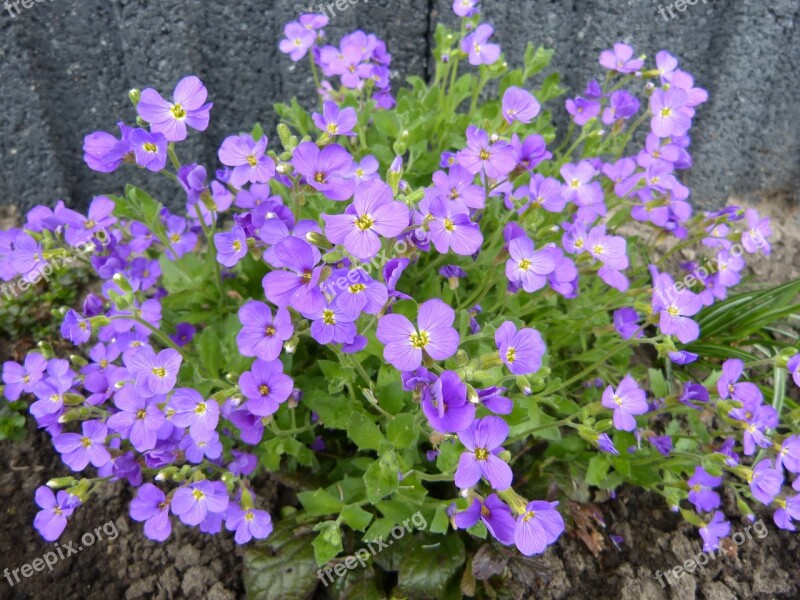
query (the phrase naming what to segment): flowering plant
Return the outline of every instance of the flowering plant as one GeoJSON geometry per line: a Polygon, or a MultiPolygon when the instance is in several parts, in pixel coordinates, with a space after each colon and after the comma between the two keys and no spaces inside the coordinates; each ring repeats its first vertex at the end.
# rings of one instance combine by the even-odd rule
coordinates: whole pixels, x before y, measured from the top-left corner
{"type": "MultiPolygon", "coordinates": [[[[219,171],[179,160],[179,142],[208,127],[212,106],[198,77],[183,78],[169,100],[153,89],[131,90],[137,124],[85,137],[86,165],[103,173],[131,164],[169,178],[186,201],[165,206],[138,187],[93,199],[86,215],[63,206],[33,208],[22,228],[0,233],[0,277],[36,282],[50,260],[79,246],[91,248],[90,263],[101,283],[78,308],[64,309],[61,334],[79,348],[68,358],[56,357],[48,344],[2,368],[6,399],[31,398],[30,412],[73,473],[38,488],[36,528],[52,541],[102,484],[120,479],[137,488],[129,513],[153,540],[166,540],[176,519],[209,533],[232,530],[238,543],[266,539],[267,552],[250,554],[248,587],[265,594],[314,589],[316,568],[392,535],[399,543],[374,559],[384,570],[399,571],[398,590],[413,597],[475,592],[475,579],[487,579],[554,544],[592,492],[611,494],[626,482],[659,494],[697,528],[708,550],[729,532],[718,490],[726,486],[746,516],[756,504],[771,506],[776,524],[789,530],[800,516],[800,498],[784,486],[784,475],[800,473],[800,436],[795,434],[797,406],[786,394],[787,374],[800,384],[800,355],[772,324],[793,312],[800,283],[733,295],[749,255],[769,253],[770,220],[736,207],[697,214],[678,175],[691,166],[689,129],[706,94],[665,50],[650,64],[622,42],[599,55],[604,76],[564,103],[570,121],[560,141],[547,104],[566,94],[555,73],[539,80],[552,52],[529,45],[521,68],[510,70],[473,0],[455,0],[462,31],[437,27],[433,82],[413,78],[393,97],[389,81],[390,56],[383,41],[360,30],[324,46],[325,16],[308,14],[287,25],[280,47],[293,61],[309,60],[321,104],[310,114],[297,103],[278,105],[277,144],[259,126],[222,141],[219,171]],[[298,502],[275,516],[260,508],[253,481],[263,471],[296,492],[298,502]],[[427,530],[399,540],[394,532],[419,514],[427,530]],[[679,263],[684,248],[709,258],[679,263]],[[477,549],[486,543],[502,549],[490,560],[477,549]],[[430,548],[436,549],[436,573],[425,568],[430,548]],[[293,575],[282,568],[288,559],[298,566],[293,575]]],[[[372,571],[336,581],[341,590],[379,585],[372,571]]]]}

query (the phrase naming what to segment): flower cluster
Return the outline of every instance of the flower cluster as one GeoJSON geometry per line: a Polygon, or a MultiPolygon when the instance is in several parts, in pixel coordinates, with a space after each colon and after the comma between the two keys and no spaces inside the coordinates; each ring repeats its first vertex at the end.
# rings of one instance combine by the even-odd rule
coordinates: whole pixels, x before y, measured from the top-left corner
{"type": "Polygon", "coordinates": [[[340,527],[348,526],[374,539],[403,518],[401,506],[425,512],[441,528],[467,529],[530,555],[544,552],[566,528],[564,505],[579,480],[610,491],[626,480],[659,493],[697,525],[708,549],[728,532],[718,489],[728,482],[747,515],[750,500],[773,507],[777,525],[791,530],[800,516],[800,496],[782,486],[787,472],[800,492],[800,436],[783,429],[780,403],[765,401],[763,388],[744,374],[769,363],[779,391],[788,373],[800,386],[800,356],[791,346],[761,359],[743,359],[715,341],[725,317],[727,291],[740,283],[746,255],[769,252],[769,220],[736,207],[695,215],[678,174],[691,166],[689,129],[706,95],[668,52],[657,53],[654,68],[621,42],[599,56],[606,77],[564,104],[571,123],[561,144],[543,104],[564,93],[552,80],[534,91],[526,81],[546,65],[547,51],[528,49],[524,68],[502,77],[499,96],[479,103],[481,89],[508,71],[474,0],[455,0],[454,10],[463,20],[462,35],[437,31],[436,76],[432,85],[414,84],[395,108],[389,92],[389,58],[384,42],[357,30],[335,46],[319,45],[328,18],[310,13],[287,25],[280,47],[295,62],[310,54],[312,66],[342,85],[320,82],[318,112],[281,106],[276,144],[258,127],[223,140],[217,170],[178,160],[178,145],[190,132],[206,130],[212,105],[197,77],[182,78],[169,101],[153,89],[131,91],[138,126],[119,125],[120,137],[101,131],[86,136],[84,148],[88,168],[107,173],[127,164],[167,176],[186,199],[167,209],[142,190],[129,185],[123,195],[95,198],[85,216],[64,206],[33,208],[23,226],[0,234],[0,277],[31,277],[49,256],[107,233],[110,240],[90,256],[99,283],[80,306],[64,309],[61,334],[81,351],[59,359],[48,345],[2,367],[7,399],[31,398],[30,412],[73,473],[38,489],[36,526],[46,539],[57,539],[71,514],[108,480],[124,480],[138,489],[129,514],[152,540],[166,540],[176,519],[205,532],[234,531],[237,543],[268,537],[272,518],[257,506],[253,480],[261,470],[306,469],[325,485],[297,496],[311,519],[340,512],[338,519],[317,523],[316,556],[323,563],[342,551],[340,527]],[[699,260],[680,265],[675,253],[690,245],[709,251],[713,272],[699,260]],[[629,360],[641,345],[655,349],[649,371],[629,360]],[[465,87],[455,75],[461,60],[479,68],[465,87]],[[638,127],[650,124],[643,147],[631,147],[638,127]],[[634,221],[642,235],[625,235],[620,226],[634,221]],[[681,269],[696,274],[677,282],[669,272],[681,269]]]}

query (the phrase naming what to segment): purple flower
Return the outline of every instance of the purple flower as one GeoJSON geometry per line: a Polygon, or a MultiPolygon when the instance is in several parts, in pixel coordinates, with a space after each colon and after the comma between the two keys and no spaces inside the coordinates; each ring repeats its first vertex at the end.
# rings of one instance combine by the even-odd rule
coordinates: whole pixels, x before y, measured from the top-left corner
{"type": "Polygon", "coordinates": [[[475,419],[467,429],[458,432],[459,439],[467,450],[460,457],[454,479],[455,485],[462,489],[466,489],[475,485],[483,476],[495,490],[502,491],[511,486],[513,476],[511,469],[507,463],[497,456],[503,449],[501,445],[508,435],[509,429],[507,424],[502,418],[494,416],[488,416],[481,419],[475,419]]]}
{"type": "Polygon", "coordinates": [[[255,301],[249,301],[239,309],[238,314],[242,327],[236,339],[239,352],[244,356],[254,356],[264,361],[270,361],[276,359],[279,355],[284,342],[292,337],[293,327],[290,314],[286,308],[278,308],[273,319],[272,310],[264,303],[255,301]]]}
{"type": "Polygon", "coordinates": [[[70,209],[64,208],[56,208],[55,216],[66,226],[65,233],[65,239],[70,246],[77,247],[89,242],[95,234],[102,231],[108,235],[105,230],[117,222],[116,218],[112,216],[115,205],[113,201],[104,196],[97,196],[92,202],[86,217],[70,209]]]}
{"type": "Polygon", "coordinates": [[[304,176],[305,182],[315,189],[323,193],[327,198],[339,201],[346,200],[353,195],[354,183],[348,176],[352,170],[353,162],[352,156],[341,146],[337,144],[326,145],[321,151],[314,142],[302,142],[295,150],[292,157],[292,164],[296,171],[304,176]]]}
{"type": "Polygon", "coordinates": [[[125,356],[125,363],[132,375],[136,376],[136,391],[143,396],[148,397],[158,394],[166,394],[175,386],[182,361],[180,353],[173,349],[163,349],[157,356],[151,348],[141,348],[125,356]]]}
{"type": "Polygon", "coordinates": [[[391,238],[397,236],[408,226],[410,218],[409,209],[405,204],[395,201],[391,187],[379,179],[374,179],[360,184],[356,187],[353,202],[342,215],[321,215],[326,225],[325,232],[329,240],[335,244],[343,244],[349,253],[364,261],[368,261],[376,255],[381,247],[380,236],[391,238]]]}
{"type": "Polygon", "coordinates": [[[607,434],[601,433],[598,437],[596,441],[597,447],[603,452],[618,455],[619,451],[614,446],[613,442],[607,434]]]}
{"type": "Polygon", "coordinates": [[[89,319],[84,319],[74,310],[70,308],[65,317],[61,329],[61,335],[66,339],[70,340],[73,344],[78,345],[82,344],[88,341],[91,335],[91,324],[89,319]]]}
{"type": "Polygon", "coordinates": [[[220,458],[222,451],[222,445],[219,439],[219,434],[215,431],[213,431],[209,440],[199,441],[193,439],[190,435],[186,435],[181,439],[178,448],[184,451],[184,455],[189,462],[196,464],[202,463],[206,458],[213,461],[220,458]]]}
{"type": "Polygon", "coordinates": [[[152,483],[146,483],[139,488],[136,498],[131,501],[130,512],[130,517],[137,522],[145,521],[144,532],[146,537],[155,541],[163,542],[170,536],[172,527],[169,515],[169,504],[164,493],[152,483]]]}
{"type": "Polygon", "coordinates": [[[644,64],[644,59],[632,58],[634,49],[625,43],[614,43],[613,50],[605,50],[600,54],[599,63],[604,68],[626,74],[635,72],[641,69],[644,64]]]}
{"type": "Polygon", "coordinates": [[[18,400],[22,393],[32,393],[37,383],[42,379],[44,372],[47,367],[47,361],[42,355],[37,352],[32,352],[26,356],[23,365],[12,361],[6,361],[3,365],[3,370],[2,379],[5,386],[4,391],[5,397],[9,400],[14,401],[18,400]]]}
{"type": "Polygon", "coordinates": [[[248,401],[245,408],[255,415],[261,417],[272,415],[278,410],[279,406],[289,398],[293,388],[293,381],[289,376],[283,373],[282,363],[278,360],[266,361],[258,359],[253,363],[250,371],[243,372],[239,380],[239,387],[248,401]]]}
{"type": "Polygon", "coordinates": [[[554,543],[565,529],[563,518],[557,509],[559,502],[531,501],[526,507],[526,511],[518,516],[516,523],[514,538],[517,547],[521,553],[527,556],[543,553],[549,545],[554,543]]]}
{"type": "MultiPolygon", "coordinates": [[[[432,241],[438,253],[445,254],[452,249],[454,253],[464,256],[472,255],[479,250],[483,242],[483,238],[479,226],[471,221],[469,217],[469,209],[456,202],[447,201],[440,194],[429,201],[428,214],[433,218],[428,225],[432,241]]],[[[426,203],[423,199],[420,207],[426,203]]]]}
{"type": "Polygon", "coordinates": [[[364,312],[368,314],[378,314],[384,307],[388,299],[388,292],[385,285],[371,278],[363,268],[350,270],[346,269],[337,270],[332,272],[327,284],[323,284],[323,290],[327,289],[329,293],[333,286],[335,297],[332,303],[336,308],[340,308],[344,313],[357,316],[364,312]]]}
{"type": "Polygon", "coordinates": [[[688,343],[695,340],[699,335],[699,325],[689,317],[698,313],[702,307],[702,302],[699,296],[688,290],[683,289],[678,292],[669,274],[661,273],[655,279],[652,304],[654,313],[660,313],[660,319],[659,326],[663,334],[674,335],[683,343],[688,343]]]}
{"type": "Polygon", "coordinates": [[[516,121],[523,123],[530,123],[538,114],[540,110],[540,105],[530,93],[518,87],[512,86],[505,91],[502,100],[502,111],[505,120],[510,124],[516,121]]]}
{"type": "Polygon", "coordinates": [[[226,519],[225,526],[230,531],[235,531],[235,540],[237,544],[243,544],[248,542],[252,539],[264,539],[269,536],[273,529],[270,515],[265,511],[252,508],[245,509],[238,506],[231,506],[226,511],[226,519]]]}
{"type": "Polygon", "coordinates": [[[193,340],[197,329],[189,323],[182,322],[176,325],[175,334],[168,336],[180,347],[184,347],[193,340]]]}
{"type": "Polygon", "coordinates": [[[506,263],[506,275],[509,281],[520,286],[525,291],[531,293],[543,288],[547,282],[547,277],[555,268],[555,261],[551,252],[546,249],[535,250],[533,242],[526,236],[513,238],[509,243],[508,248],[510,257],[506,263]]]}
{"type": "Polygon", "coordinates": [[[515,192],[515,197],[527,197],[531,200],[520,209],[520,213],[524,212],[529,206],[540,206],[549,212],[557,213],[563,211],[566,201],[562,194],[562,186],[556,179],[549,177],[545,177],[539,174],[534,174],[529,182],[528,189],[520,188],[515,192]]]}
{"type": "Polygon", "coordinates": [[[792,473],[800,473],[800,436],[795,434],[787,437],[783,442],[780,449],[777,454],[775,466],[779,470],[782,466],[792,473]]]}
{"type": "Polygon", "coordinates": [[[704,403],[708,402],[710,397],[707,388],[702,384],[691,382],[686,382],[683,391],[678,401],[697,410],[701,410],[702,407],[693,403],[695,402],[700,402],[704,403]]]}
{"type": "Polygon", "coordinates": [[[703,549],[704,552],[709,552],[717,549],[719,545],[719,540],[727,536],[730,532],[730,523],[726,521],[723,512],[716,511],[709,522],[703,527],[699,528],[699,533],[704,542],[703,549]]]}
{"type": "Polygon", "coordinates": [[[15,271],[29,281],[35,276],[41,274],[43,269],[47,263],[44,260],[42,246],[32,237],[26,233],[20,233],[14,241],[13,250],[10,255],[10,259],[11,265],[15,271]]]}
{"type": "Polygon", "coordinates": [[[439,299],[431,299],[419,306],[418,320],[419,327],[418,331],[407,318],[399,314],[388,314],[380,318],[377,329],[377,337],[385,346],[383,354],[387,361],[400,371],[411,371],[422,365],[423,352],[435,360],[444,360],[456,353],[459,342],[458,332],[452,326],[455,319],[455,313],[452,308],[439,299]]]}
{"type": "Polygon", "coordinates": [[[700,466],[696,466],[693,476],[688,481],[689,489],[688,500],[700,511],[710,512],[721,505],[721,500],[719,495],[711,489],[722,485],[722,477],[716,477],[709,474],[700,466]]]}
{"type": "Polygon", "coordinates": [[[171,422],[178,427],[189,427],[191,437],[198,441],[206,441],[210,440],[219,420],[220,408],[215,400],[205,400],[199,392],[191,388],[177,388],[170,399],[170,405],[174,411],[171,422]]]}
{"type": "Polygon", "coordinates": [[[341,305],[325,303],[319,311],[302,313],[307,318],[312,320],[310,331],[313,338],[320,344],[341,343],[352,343],[357,333],[357,329],[354,322],[358,317],[358,313],[354,314],[341,305]]]}
{"type": "Polygon", "coordinates": [[[137,164],[153,172],[159,172],[165,168],[167,160],[167,151],[168,141],[163,135],[157,132],[152,133],[140,128],[132,130],[130,137],[130,141],[135,157],[137,164]]]}
{"type": "Polygon", "coordinates": [[[748,479],[752,497],[765,505],[770,504],[780,491],[783,480],[783,476],[779,471],[772,467],[772,462],[768,459],[763,459],[754,466],[752,473],[748,479]]]}
{"type": "Polygon", "coordinates": [[[175,142],[184,140],[187,136],[187,126],[200,131],[206,131],[209,122],[212,103],[205,103],[207,96],[207,90],[200,80],[193,75],[182,79],[177,85],[174,91],[172,104],[165,100],[156,90],[149,88],[142,90],[140,100],[136,107],[139,116],[150,124],[151,131],[161,133],[168,141],[175,142]]]}
{"type": "Polygon", "coordinates": [[[107,436],[107,427],[102,421],[96,420],[82,422],[82,434],[74,433],[64,433],[57,435],[53,438],[53,444],[57,451],[62,454],[62,460],[74,471],[82,471],[89,463],[98,468],[103,466],[112,459],[104,444],[107,436]]]}
{"type": "Polygon", "coordinates": [[[739,359],[727,359],[722,366],[722,374],[717,382],[717,389],[719,394],[722,399],[726,399],[730,397],[734,400],[746,404],[750,403],[759,404],[762,400],[762,395],[757,385],[750,382],[738,382],[743,373],[744,365],[743,361],[739,359]]]}
{"type": "Polygon", "coordinates": [[[497,179],[505,176],[513,170],[516,164],[516,154],[512,146],[503,141],[491,143],[487,132],[471,124],[466,130],[467,146],[456,154],[458,163],[474,176],[483,170],[488,178],[497,179]]]}
{"type": "Polygon", "coordinates": [[[760,218],[756,210],[748,208],[745,212],[746,229],[742,234],[741,244],[747,252],[752,254],[757,252],[759,249],[763,250],[765,255],[770,255],[771,247],[767,239],[772,233],[770,222],[769,218],[760,218]]]}
{"type": "Polygon", "coordinates": [[[478,13],[477,5],[480,0],[453,0],[452,9],[456,15],[463,18],[466,17],[470,17],[478,13]]]}
{"type": "Polygon", "coordinates": [[[220,233],[214,235],[214,244],[217,250],[216,261],[223,265],[230,268],[236,265],[248,252],[247,238],[244,229],[239,226],[234,226],[230,232],[220,233]]]}
{"type": "Polygon", "coordinates": [[[589,161],[583,160],[576,165],[566,164],[561,167],[560,172],[565,184],[562,190],[563,196],[566,201],[574,201],[579,207],[578,217],[580,221],[589,223],[597,216],[606,216],[606,207],[603,200],[603,190],[599,182],[593,180],[597,172],[589,161]]]}
{"type": "Polygon", "coordinates": [[[430,423],[432,428],[442,433],[453,433],[467,429],[474,419],[476,410],[474,405],[467,400],[467,393],[466,386],[461,380],[457,373],[450,371],[444,371],[439,378],[430,388],[430,394],[426,394],[422,403],[423,411],[430,423]]]}
{"type": "Polygon", "coordinates": [[[198,525],[204,520],[209,513],[223,513],[229,505],[229,498],[224,483],[217,481],[202,480],[177,489],[174,494],[171,504],[171,510],[184,523],[191,526],[198,525]]]}
{"type": "Polygon", "coordinates": [[[75,497],[71,496],[65,491],[59,491],[56,496],[48,486],[39,486],[35,493],[35,502],[42,510],[37,513],[34,521],[34,525],[44,539],[51,542],[57,540],[63,532],[67,524],[67,518],[71,516],[79,502],[75,497]]]}
{"type": "Polygon", "coordinates": [[[218,152],[219,159],[225,165],[233,168],[230,178],[230,184],[237,188],[241,188],[247,183],[266,183],[271,180],[275,173],[275,164],[272,158],[265,155],[268,138],[263,136],[256,142],[250,134],[243,134],[236,136],[229,136],[223,142],[218,152]]]}
{"type": "Polygon", "coordinates": [[[546,347],[539,332],[531,328],[523,328],[518,331],[512,322],[506,321],[495,331],[495,341],[500,357],[512,373],[518,375],[536,373],[541,367],[541,363],[546,347]]]}
{"type": "Polygon", "coordinates": [[[456,201],[469,208],[482,209],[485,205],[485,193],[482,187],[473,184],[474,175],[461,166],[456,164],[450,167],[448,173],[441,171],[436,171],[432,177],[433,183],[438,191],[450,200],[456,201]]]}
{"type": "Polygon", "coordinates": [[[155,448],[157,439],[157,433],[166,420],[164,415],[155,402],[155,398],[149,399],[137,395],[132,386],[126,385],[114,394],[114,402],[119,411],[107,418],[107,424],[110,429],[130,439],[131,443],[137,451],[142,452],[155,448]]]}
{"type": "Polygon", "coordinates": [[[316,32],[305,27],[300,23],[295,21],[286,24],[284,28],[285,38],[280,41],[279,46],[280,51],[289,55],[291,60],[295,62],[300,61],[314,44],[317,38],[316,32]]]}
{"type": "Polygon", "coordinates": [[[637,338],[643,336],[639,323],[640,319],[639,314],[632,308],[628,307],[624,307],[614,311],[613,316],[614,327],[623,339],[628,340],[635,334],[637,338]]]}
{"type": "Polygon", "coordinates": [[[650,97],[649,104],[653,116],[651,120],[651,128],[654,134],[661,138],[684,135],[691,126],[691,116],[687,113],[686,106],[688,99],[686,92],[680,88],[672,86],[666,91],[657,88],[650,97]]]}
{"type": "Polygon", "coordinates": [[[640,107],[639,100],[628,92],[624,90],[618,90],[611,93],[609,99],[609,106],[604,109],[602,116],[603,123],[607,125],[611,125],[616,121],[620,119],[626,119],[637,113],[640,107]]]}
{"type": "Polygon", "coordinates": [[[478,498],[474,498],[470,506],[465,510],[455,514],[454,521],[457,528],[466,529],[474,525],[481,520],[492,536],[505,546],[514,544],[515,521],[509,508],[496,494],[492,493],[482,502],[478,498]]]}
{"type": "Polygon", "coordinates": [[[651,436],[649,439],[650,443],[656,448],[656,450],[664,456],[669,456],[673,448],[673,443],[671,437],[667,435],[663,436],[651,436]]]}
{"type": "Polygon", "coordinates": [[[332,137],[337,135],[352,136],[356,135],[353,129],[357,122],[357,115],[354,108],[348,107],[340,110],[337,104],[331,101],[324,101],[322,114],[313,113],[312,118],[314,123],[318,128],[332,137]]]}
{"type": "Polygon", "coordinates": [[[262,282],[266,298],[271,302],[282,308],[290,306],[302,313],[313,313],[321,310],[325,299],[318,285],[321,269],[317,265],[321,259],[320,254],[316,247],[296,237],[287,237],[275,246],[276,257],[289,271],[273,271],[265,275],[262,282]]]}
{"type": "Polygon", "coordinates": [[[461,50],[468,54],[470,64],[474,66],[485,64],[492,64],[499,58],[501,50],[499,45],[487,42],[493,33],[493,26],[486,24],[482,24],[477,27],[475,31],[464,37],[461,43],[461,50]]]}
{"type": "Polygon", "coordinates": [[[567,111],[572,117],[575,124],[579,126],[583,126],[600,113],[601,105],[600,100],[590,99],[578,96],[573,99],[572,98],[565,100],[565,107],[567,111]]]}
{"type": "Polygon", "coordinates": [[[109,173],[115,171],[133,151],[129,139],[132,129],[119,121],[118,126],[121,133],[121,139],[117,139],[109,133],[100,131],[87,135],[84,139],[84,160],[89,168],[98,172],[109,173]]]}
{"type": "Polygon", "coordinates": [[[610,384],[604,391],[602,397],[602,405],[606,408],[613,410],[613,422],[616,429],[626,431],[633,431],[637,425],[634,416],[648,412],[648,408],[645,391],[640,388],[631,375],[627,373],[615,391],[610,384]]]}

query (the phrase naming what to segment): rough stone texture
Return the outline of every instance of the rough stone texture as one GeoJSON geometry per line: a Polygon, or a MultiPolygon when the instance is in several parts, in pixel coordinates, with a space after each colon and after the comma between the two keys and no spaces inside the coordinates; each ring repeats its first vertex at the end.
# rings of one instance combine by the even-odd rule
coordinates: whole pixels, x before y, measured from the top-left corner
{"type": "MultiPolygon", "coordinates": [[[[182,75],[196,73],[207,82],[215,107],[208,133],[193,136],[180,153],[215,166],[215,149],[227,133],[247,129],[257,120],[270,130],[274,125],[273,103],[297,95],[309,101],[310,77],[304,63],[296,67],[276,49],[284,23],[315,2],[248,0],[225,1],[187,0],[41,0],[12,19],[5,10],[0,17],[0,152],[0,205],[16,204],[23,211],[35,203],[64,198],[69,205],[82,206],[95,194],[118,191],[124,179],[146,180],[127,168],[122,175],[106,176],[90,172],[82,162],[82,136],[96,129],[112,130],[118,119],[132,120],[134,113],[126,97],[127,88],[153,86],[167,93],[182,75]]],[[[587,79],[595,75],[598,52],[621,38],[651,56],[664,47],[671,50],[712,96],[698,112],[694,134],[695,169],[687,178],[698,204],[721,205],[727,196],[789,195],[796,203],[800,197],[794,185],[800,171],[800,120],[792,118],[794,91],[800,84],[800,4],[794,0],[755,1],[701,0],[667,22],[659,15],[657,0],[525,0],[483,0],[484,10],[511,64],[518,64],[527,41],[556,48],[555,68],[566,75],[566,83],[574,90],[582,89],[587,79]]],[[[427,75],[429,37],[438,20],[454,22],[449,0],[361,0],[336,15],[328,31],[332,40],[357,27],[376,33],[388,42],[398,83],[405,74],[427,75]]],[[[174,187],[149,177],[146,186],[165,201],[178,204],[174,187]]]]}

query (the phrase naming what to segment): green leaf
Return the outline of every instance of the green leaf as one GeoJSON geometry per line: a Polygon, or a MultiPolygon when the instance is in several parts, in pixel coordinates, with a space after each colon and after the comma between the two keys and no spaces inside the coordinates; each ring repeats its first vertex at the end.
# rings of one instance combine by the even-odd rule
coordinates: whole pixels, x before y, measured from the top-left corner
{"type": "Polygon", "coordinates": [[[362,450],[369,449],[378,450],[382,441],[384,441],[384,437],[379,427],[365,414],[356,412],[351,415],[347,430],[349,438],[362,450]]]}
{"type": "Polygon", "coordinates": [[[554,53],[554,49],[546,49],[540,46],[534,50],[533,44],[529,41],[524,56],[524,68],[523,77],[526,79],[539,72],[548,66],[554,53]]]}
{"type": "Polygon", "coordinates": [[[354,505],[348,505],[341,512],[341,520],[354,530],[361,531],[365,531],[373,519],[374,515],[358,506],[354,505]]]}
{"type": "Polygon", "coordinates": [[[196,339],[196,343],[200,359],[202,365],[209,375],[217,376],[223,361],[223,354],[220,337],[215,329],[209,327],[200,334],[196,339]]]}
{"type": "Polygon", "coordinates": [[[415,425],[414,415],[407,413],[402,413],[397,415],[387,426],[387,439],[398,448],[410,448],[414,446],[418,437],[418,431],[415,425]]]}
{"type": "Polygon", "coordinates": [[[455,535],[448,536],[427,536],[426,542],[414,540],[409,550],[402,555],[398,576],[398,590],[403,594],[413,598],[440,598],[445,595],[449,583],[456,577],[465,561],[466,555],[464,545],[460,537],[455,535]]]}
{"type": "Polygon", "coordinates": [[[590,459],[585,478],[587,484],[596,486],[600,486],[605,478],[611,466],[611,462],[606,455],[599,454],[594,456],[590,459]]]}
{"type": "Polygon", "coordinates": [[[309,536],[300,538],[292,539],[279,547],[276,551],[254,547],[246,550],[243,571],[244,586],[249,599],[268,600],[306,600],[319,583],[316,573],[318,567],[314,557],[314,548],[309,542],[309,536]]]}
{"type": "Polygon", "coordinates": [[[398,479],[399,465],[394,451],[389,451],[384,454],[368,468],[363,477],[366,486],[367,498],[372,504],[376,504],[383,498],[397,490],[398,486],[398,479]]]}
{"type": "Polygon", "coordinates": [[[446,507],[442,506],[437,508],[429,528],[429,531],[434,534],[446,533],[450,527],[450,521],[446,507]]]}
{"type": "Polygon", "coordinates": [[[319,490],[299,492],[297,496],[299,500],[310,516],[318,516],[332,514],[339,514],[345,506],[341,501],[332,494],[324,489],[317,489],[319,490]]]}
{"type": "Polygon", "coordinates": [[[321,566],[337,556],[343,549],[342,544],[341,531],[338,525],[335,521],[325,521],[316,525],[313,530],[321,532],[312,542],[315,559],[318,565],[321,566]]]}

